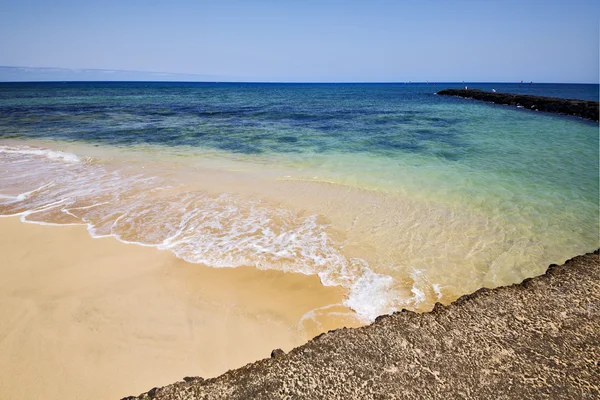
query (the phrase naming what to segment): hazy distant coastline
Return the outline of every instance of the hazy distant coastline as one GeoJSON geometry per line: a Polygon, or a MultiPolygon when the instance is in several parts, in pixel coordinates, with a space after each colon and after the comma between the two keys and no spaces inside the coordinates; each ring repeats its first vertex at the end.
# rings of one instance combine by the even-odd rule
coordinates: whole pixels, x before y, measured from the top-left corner
{"type": "Polygon", "coordinates": [[[162,72],[110,69],[87,69],[47,67],[5,66],[0,66],[0,82],[27,82],[58,81],[218,81],[220,77],[215,75],[162,72]]]}
{"type": "MultiPolygon", "coordinates": [[[[441,84],[469,84],[473,82],[450,80],[435,81],[423,79],[422,81],[398,80],[392,81],[388,80],[338,79],[301,80],[288,78],[284,76],[267,79],[247,75],[196,74],[175,72],[88,68],[35,67],[27,66],[0,66],[0,83],[7,82],[115,82],[121,81],[132,82],[142,81],[147,82],[225,82],[238,83],[242,82],[271,83],[387,83],[410,84],[425,84],[433,86],[441,84]]],[[[565,84],[600,85],[596,82],[584,82],[571,81],[567,82],[535,82],[534,85],[547,84],[565,84]]],[[[474,80],[475,83],[520,84],[516,81],[488,81],[474,80]]]]}

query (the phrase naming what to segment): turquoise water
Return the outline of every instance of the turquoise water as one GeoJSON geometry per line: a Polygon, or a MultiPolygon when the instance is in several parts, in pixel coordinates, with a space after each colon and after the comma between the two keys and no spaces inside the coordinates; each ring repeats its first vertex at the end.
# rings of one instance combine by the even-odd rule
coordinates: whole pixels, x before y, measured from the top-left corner
{"type": "MultiPolygon", "coordinates": [[[[320,275],[323,284],[343,286],[349,290],[347,304],[366,319],[402,308],[426,309],[436,301],[447,301],[479,287],[511,283],[540,272],[549,264],[598,247],[599,139],[597,123],[573,118],[435,95],[438,90],[463,84],[256,84],[124,83],[34,83],[26,84],[0,84],[0,158],[2,162],[0,212],[4,215],[20,214],[25,221],[43,223],[86,223],[94,236],[112,235],[124,241],[166,248],[185,260],[220,267],[251,266],[320,275]]],[[[598,85],[502,84],[468,84],[470,88],[598,100],[598,85]]]]}

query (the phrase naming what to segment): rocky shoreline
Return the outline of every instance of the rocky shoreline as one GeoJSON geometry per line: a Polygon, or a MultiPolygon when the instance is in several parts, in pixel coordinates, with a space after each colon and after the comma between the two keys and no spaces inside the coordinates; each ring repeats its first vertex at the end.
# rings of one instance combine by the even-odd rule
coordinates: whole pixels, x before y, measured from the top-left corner
{"type": "Polygon", "coordinates": [[[270,357],[210,379],[194,377],[126,399],[194,399],[351,398],[355,399],[388,398],[426,399],[445,398],[600,398],[600,263],[599,251],[576,257],[559,266],[551,265],[545,274],[510,286],[481,290],[461,298],[447,306],[438,303],[431,312],[419,314],[405,310],[379,318],[371,325],[354,329],[340,329],[323,334],[286,354],[280,350],[274,350],[270,357]]]}
{"type": "Polygon", "coordinates": [[[546,112],[575,116],[599,122],[599,102],[595,101],[591,101],[526,95],[491,92],[487,92],[475,89],[471,90],[459,89],[448,89],[437,92],[438,95],[447,96],[455,96],[506,105],[521,107],[525,109],[546,112]]]}

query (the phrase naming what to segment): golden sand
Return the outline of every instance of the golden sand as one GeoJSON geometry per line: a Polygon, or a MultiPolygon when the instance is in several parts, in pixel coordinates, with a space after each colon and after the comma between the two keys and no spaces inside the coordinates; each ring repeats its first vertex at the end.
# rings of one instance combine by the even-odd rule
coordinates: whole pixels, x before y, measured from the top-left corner
{"type": "Polygon", "coordinates": [[[260,271],[253,268],[215,269],[181,261],[170,253],[153,248],[124,244],[112,238],[92,239],[83,226],[49,226],[26,224],[14,218],[0,218],[0,383],[0,399],[94,399],[117,398],[141,392],[153,386],[164,385],[191,375],[211,377],[269,355],[273,348],[290,349],[303,343],[320,332],[342,326],[356,326],[357,322],[347,308],[339,305],[344,297],[342,289],[322,287],[317,277],[271,271],[260,271]]]}

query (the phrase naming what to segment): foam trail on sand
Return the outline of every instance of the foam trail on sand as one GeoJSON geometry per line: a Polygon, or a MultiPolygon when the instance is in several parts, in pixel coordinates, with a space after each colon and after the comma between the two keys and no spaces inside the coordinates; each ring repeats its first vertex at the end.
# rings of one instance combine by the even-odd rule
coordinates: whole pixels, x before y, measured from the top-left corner
{"type": "Polygon", "coordinates": [[[306,215],[260,200],[250,200],[231,193],[211,195],[186,186],[173,184],[164,178],[139,174],[139,168],[108,170],[104,165],[66,153],[28,147],[1,146],[0,152],[2,191],[19,192],[13,195],[3,192],[0,198],[0,216],[21,215],[21,221],[42,224],[63,225],[86,224],[92,237],[112,236],[123,242],[155,247],[172,252],[178,257],[189,262],[215,267],[253,266],[260,269],[271,269],[319,276],[322,283],[328,286],[342,286],[349,291],[344,304],[354,310],[363,321],[371,321],[379,315],[392,312],[406,305],[423,301],[416,291],[414,298],[400,295],[396,284],[391,276],[374,272],[364,260],[344,256],[327,232],[327,224],[321,222],[318,215],[306,215]]]}

